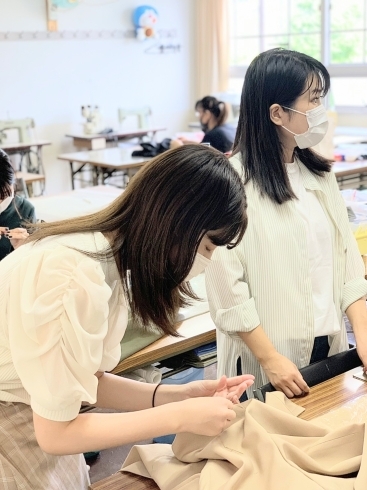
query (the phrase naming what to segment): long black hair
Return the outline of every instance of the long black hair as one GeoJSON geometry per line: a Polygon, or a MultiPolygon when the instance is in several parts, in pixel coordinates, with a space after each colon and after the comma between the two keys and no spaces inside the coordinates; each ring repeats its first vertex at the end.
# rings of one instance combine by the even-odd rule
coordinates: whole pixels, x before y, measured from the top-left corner
{"type": "MultiPolygon", "coordinates": [[[[178,307],[188,304],[188,298],[196,298],[188,283],[184,282],[193,264],[201,240],[206,233],[215,245],[233,247],[239,243],[245,231],[247,222],[245,190],[241,178],[224,155],[215,149],[193,144],[168,151],[150,161],[133,177],[126,190],[110,206],[97,213],[68,220],[41,224],[28,241],[39,240],[52,235],[86,232],[101,232],[112,237],[110,256],[114,257],[129,301],[133,316],[144,325],[155,324],[166,334],[177,335],[173,326],[178,307]],[[128,281],[128,269],[131,277],[131,290],[128,281]],[[216,230],[215,236],[207,233],[216,230]]],[[[99,254],[86,254],[102,260],[106,257],[106,250],[99,254]]]]}
{"type": "MultiPolygon", "coordinates": [[[[318,83],[318,87],[321,91],[321,96],[325,96],[330,87],[330,76],[323,64],[310,56],[294,51],[279,48],[275,48],[262,53],[253,60],[247,70],[242,91],[239,120],[234,145],[234,150],[233,154],[240,153],[245,174],[245,182],[253,181],[261,193],[280,204],[295,197],[289,182],[283,156],[283,149],[276,126],[271,120],[269,111],[270,105],[277,104],[283,107],[292,108],[298,97],[307,91],[316,79],[318,83]]],[[[331,170],[331,161],[317,154],[311,149],[300,149],[296,147],[294,151],[296,157],[314,174],[320,175],[331,170]]]]}

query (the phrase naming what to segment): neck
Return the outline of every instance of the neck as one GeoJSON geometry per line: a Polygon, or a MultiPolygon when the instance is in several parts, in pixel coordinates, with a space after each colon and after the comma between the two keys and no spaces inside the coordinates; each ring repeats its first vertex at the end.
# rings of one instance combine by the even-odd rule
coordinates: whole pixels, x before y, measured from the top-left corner
{"type": "Polygon", "coordinates": [[[294,160],[294,149],[290,149],[284,148],[283,150],[283,154],[284,162],[287,163],[292,163],[294,160]]]}
{"type": "Polygon", "coordinates": [[[283,157],[283,162],[286,163],[292,163],[294,160],[294,152],[295,148],[294,141],[291,141],[291,138],[288,137],[288,135],[284,135],[280,133],[280,139],[282,147],[283,157]]]}
{"type": "Polygon", "coordinates": [[[208,122],[208,130],[212,130],[213,129],[217,126],[216,121],[212,116],[208,122]]]}

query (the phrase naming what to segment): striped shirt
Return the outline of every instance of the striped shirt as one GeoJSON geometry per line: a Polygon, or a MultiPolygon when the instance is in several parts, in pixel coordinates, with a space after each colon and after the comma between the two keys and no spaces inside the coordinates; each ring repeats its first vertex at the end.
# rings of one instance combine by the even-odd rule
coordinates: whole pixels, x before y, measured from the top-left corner
{"type": "MultiPolygon", "coordinates": [[[[239,336],[237,332],[248,332],[261,325],[277,351],[288,358],[300,368],[309,364],[315,333],[312,286],[309,268],[309,255],[306,230],[301,216],[297,210],[294,200],[278,205],[266,196],[261,196],[251,181],[245,185],[248,203],[248,227],[242,241],[236,248],[229,250],[224,247],[217,248],[206,271],[206,284],[210,311],[217,328],[218,375],[236,376],[236,359],[241,358],[242,372],[255,375],[255,385],[247,392],[251,396],[252,390],[268,382],[266,375],[254,356],[239,336]]],[[[304,187],[315,193],[330,223],[332,243],[333,273],[333,298],[341,330],[336,334],[329,337],[330,355],[346,350],[348,345],[343,313],[352,303],[367,294],[367,282],[364,278],[364,266],[349,224],[346,209],[333,172],[325,173],[322,178],[312,174],[305,166],[298,162],[304,187]]],[[[237,172],[244,176],[239,154],[230,159],[237,172]]]]}

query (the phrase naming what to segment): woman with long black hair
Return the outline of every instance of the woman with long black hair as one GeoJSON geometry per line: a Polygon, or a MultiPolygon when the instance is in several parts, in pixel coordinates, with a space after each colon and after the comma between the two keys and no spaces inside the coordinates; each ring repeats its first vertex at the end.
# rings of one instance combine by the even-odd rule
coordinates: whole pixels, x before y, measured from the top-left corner
{"type": "Polygon", "coordinates": [[[232,375],[240,371],[255,374],[255,388],[270,382],[290,398],[308,391],[308,387],[298,369],[311,363],[347,349],[348,343],[343,313],[347,314],[355,333],[358,354],[367,369],[367,314],[365,297],[367,290],[363,263],[349,225],[347,212],[332,169],[332,162],[313,151],[312,147],[322,140],[328,128],[327,114],[322,102],[330,87],[330,74],[320,62],[303,53],[277,48],[262,53],[253,60],[246,73],[242,93],[239,120],[231,162],[243,179],[247,196],[249,225],[241,244],[233,250],[219,249],[206,273],[208,295],[212,316],[218,328],[218,374],[232,375]]]}

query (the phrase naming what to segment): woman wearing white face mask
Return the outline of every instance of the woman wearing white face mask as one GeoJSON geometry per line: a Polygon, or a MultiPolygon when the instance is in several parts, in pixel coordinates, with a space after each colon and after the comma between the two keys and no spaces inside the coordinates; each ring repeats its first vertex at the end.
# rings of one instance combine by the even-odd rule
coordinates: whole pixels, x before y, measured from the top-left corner
{"type": "Polygon", "coordinates": [[[36,222],[34,206],[21,196],[14,196],[14,179],[15,181],[14,171],[8,156],[3,150],[0,150],[0,261],[16,248],[21,245],[28,236],[28,232],[22,225],[26,222],[36,222]]]}
{"type": "Polygon", "coordinates": [[[253,375],[192,382],[185,385],[152,385],[109,374],[119,361],[121,354],[120,342],[126,329],[129,306],[135,319],[144,325],[155,324],[163,334],[176,335],[174,324],[178,309],[195,296],[184,279],[205,267],[216,245],[233,247],[240,241],[247,224],[245,192],[241,180],[224,155],[215,150],[198,145],[189,145],[164,153],[150,162],[133,178],[125,192],[107,208],[95,214],[58,222],[41,224],[26,244],[16,250],[0,264],[0,313],[0,342],[0,472],[9,487],[52,490],[87,490],[89,481],[88,473],[82,453],[179,432],[213,435],[221,432],[235,416],[233,405],[252,382],[253,375]],[[125,413],[78,413],[83,402],[125,413]]]}
{"type": "MultiPolygon", "coordinates": [[[[234,250],[218,250],[206,272],[208,297],[212,315],[218,329],[218,375],[242,372],[255,374],[255,388],[269,382],[290,397],[307,392],[308,388],[299,371],[303,366],[349,348],[342,312],[347,314],[355,333],[358,354],[367,369],[367,316],[365,299],[367,284],[364,278],[364,267],[348,222],[347,212],[329,161],[312,151],[311,147],[319,143],[327,131],[328,123],[321,99],[329,90],[330,78],[325,67],[315,59],[301,53],[277,48],[263,53],[253,60],[247,71],[242,92],[239,122],[231,161],[244,180],[248,202],[249,225],[241,244],[234,250]]],[[[252,387],[247,394],[252,395],[252,387]]]]}

